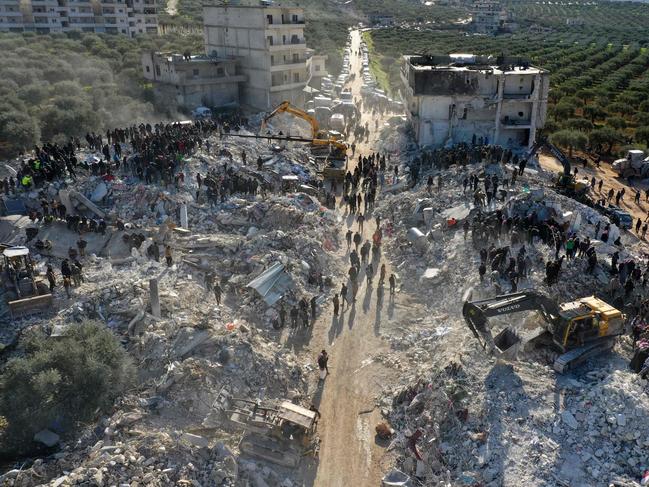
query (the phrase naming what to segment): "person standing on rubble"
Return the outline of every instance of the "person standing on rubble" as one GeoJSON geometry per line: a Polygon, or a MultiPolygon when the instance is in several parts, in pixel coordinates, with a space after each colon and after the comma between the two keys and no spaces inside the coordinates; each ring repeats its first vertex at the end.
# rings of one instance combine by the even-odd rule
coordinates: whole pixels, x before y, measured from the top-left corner
{"type": "Polygon", "coordinates": [[[328,364],[329,356],[324,348],[319,355],[317,359],[318,366],[320,371],[319,376],[320,380],[323,381],[329,373],[328,364]]]}
{"type": "Polygon", "coordinates": [[[222,289],[220,286],[221,285],[217,282],[214,286],[214,292],[218,307],[219,306],[221,305],[222,289]]]}
{"type": "Polygon", "coordinates": [[[392,273],[389,278],[389,282],[390,294],[392,296],[394,296],[396,288],[396,278],[394,274],[392,273]]]}
{"type": "Polygon", "coordinates": [[[80,237],[76,244],[79,252],[79,256],[83,257],[85,256],[85,252],[87,245],[87,241],[80,237]]]}
{"type": "Polygon", "coordinates": [[[207,294],[213,291],[214,279],[214,275],[211,271],[207,271],[204,277],[204,283],[206,290],[207,294]]]}
{"type": "Polygon", "coordinates": [[[171,267],[173,263],[172,254],[172,253],[171,249],[169,245],[166,245],[165,248],[165,256],[167,267],[171,267]]]}
{"type": "Polygon", "coordinates": [[[280,304],[280,306],[278,312],[280,320],[281,327],[284,328],[285,326],[286,315],[286,311],[283,304],[280,304]]]}
{"type": "Polygon", "coordinates": [[[73,281],[75,287],[78,287],[84,281],[82,273],[83,267],[81,263],[75,259],[71,266],[72,277],[73,281]]]}
{"type": "Polygon", "coordinates": [[[71,296],[70,292],[72,272],[69,263],[68,259],[64,259],[61,265],[61,272],[63,277],[63,281],[64,287],[66,291],[67,297],[70,298],[71,296]]]}
{"type": "Polygon", "coordinates": [[[56,285],[56,280],[55,275],[53,269],[51,265],[47,266],[46,276],[49,282],[49,287],[50,293],[53,293],[54,289],[56,285]]]}

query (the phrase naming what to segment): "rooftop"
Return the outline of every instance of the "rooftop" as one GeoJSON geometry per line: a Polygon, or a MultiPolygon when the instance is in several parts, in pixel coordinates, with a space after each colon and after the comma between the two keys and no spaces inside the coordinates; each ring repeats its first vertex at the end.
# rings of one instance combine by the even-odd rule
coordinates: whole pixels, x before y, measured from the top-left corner
{"type": "Polygon", "coordinates": [[[490,71],[495,74],[507,74],[518,73],[533,74],[545,72],[545,70],[531,65],[527,59],[516,57],[505,57],[481,56],[472,54],[458,53],[459,54],[441,55],[408,55],[404,56],[411,68],[417,71],[490,71]]]}

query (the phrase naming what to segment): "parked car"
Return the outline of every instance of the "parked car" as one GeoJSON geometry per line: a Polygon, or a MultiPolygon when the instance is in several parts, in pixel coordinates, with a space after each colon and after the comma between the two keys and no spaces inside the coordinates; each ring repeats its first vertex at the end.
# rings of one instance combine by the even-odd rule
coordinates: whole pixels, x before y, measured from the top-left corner
{"type": "Polygon", "coordinates": [[[192,112],[192,117],[195,119],[205,119],[212,118],[212,110],[207,107],[202,106],[195,108],[192,112]]]}

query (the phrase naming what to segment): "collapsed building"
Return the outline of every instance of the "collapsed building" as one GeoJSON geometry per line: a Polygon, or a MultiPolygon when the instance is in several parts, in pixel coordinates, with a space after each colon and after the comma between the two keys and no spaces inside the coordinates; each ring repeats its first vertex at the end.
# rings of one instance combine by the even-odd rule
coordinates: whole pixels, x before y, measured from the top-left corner
{"type": "Polygon", "coordinates": [[[419,145],[439,147],[461,143],[477,143],[476,139],[514,149],[530,148],[535,140],[537,132],[545,125],[550,72],[530,65],[527,61],[517,58],[497,58],[465,54],[453,54],[446,56],[419,56],[407,55],[403,57],[401,75],[404,86],[404,100],[407,114],[412,122],[419,145]]]}

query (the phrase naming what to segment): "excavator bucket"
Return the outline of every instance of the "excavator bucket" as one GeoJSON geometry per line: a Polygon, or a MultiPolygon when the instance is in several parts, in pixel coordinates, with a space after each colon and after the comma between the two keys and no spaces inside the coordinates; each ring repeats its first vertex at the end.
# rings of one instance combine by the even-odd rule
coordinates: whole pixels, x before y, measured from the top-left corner
{"type": "Polygon", "coordinates": [[[514,332],[511,328],[508,327],[504,329],[494,337],[494,344],[495,346],[494,353],[501,358],[508,359],[513,359],[520,349],[522,342],[521,337],[514,332]]]}

